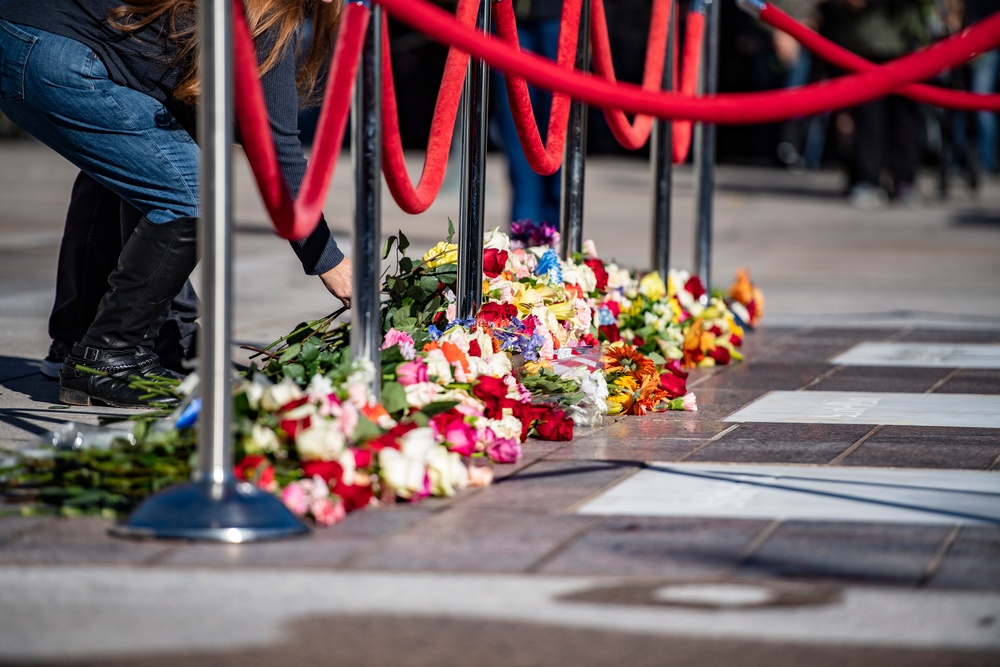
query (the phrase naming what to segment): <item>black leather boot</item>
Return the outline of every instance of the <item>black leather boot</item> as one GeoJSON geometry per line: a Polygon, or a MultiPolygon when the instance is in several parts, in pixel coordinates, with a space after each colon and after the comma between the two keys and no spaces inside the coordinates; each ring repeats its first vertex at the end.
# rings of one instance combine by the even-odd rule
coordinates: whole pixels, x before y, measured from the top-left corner
{"type": "Polygon", "coordinates": [[[82,340],[66,358],[60,373],[60,401],[75,405],[107,405],[117,407],[145,407],[152,403],[142,397],[144,392],[130,387],[129,378],[134,375],[168,375],[151,349],[152,341],[167,313],[167,308],[197,263],[196,218],[183,218],[167,223],[155,224],[143,218],[124,246],[116,269],[109,277],[110,290],[103,297],[94,321],[82,340]],[[80,365],[92,371],[79,370],[80,365]]]}
{"type": "MultiPolygon", "coordinates": [[[[60,367],[75,342],[82,340],[95,317],[101,301],[109,288],[109,275],[115,270],[125,242],[133,233],[142,217],[140,212],[84,172],[80,172],[73,186],[59,253],[54,304],[50,315],[48,328],[52,342],[48,354],[41,365],[41,373],[48,379],[58,380],[60,367]]],[[[198,308],[197,294],[188,280],[169,306],[167,316],[159,332],[148,336],[154,339],[153,348],[166,368],[182,374],[189,372],[184,363],[195,356],[198,308]]]]}

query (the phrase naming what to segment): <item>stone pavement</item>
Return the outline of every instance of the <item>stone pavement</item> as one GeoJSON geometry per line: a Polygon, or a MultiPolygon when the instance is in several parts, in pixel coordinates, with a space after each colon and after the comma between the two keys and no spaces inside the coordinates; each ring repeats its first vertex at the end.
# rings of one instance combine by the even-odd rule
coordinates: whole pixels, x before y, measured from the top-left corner
{"type": "MultiPolygon", "coordinates": [[[[1000,221],[1000,187],[991,182],[977,197],[958,191],[949,202],[860,214],[841,202],[839,175],[725,167],[719,173],[714,272],[717,285],[729,281],[738,265],[749,266],[768,300],[764,326],[746,337],[746,363],[692,374],[700,411],[613,419],[564,443],[528,442],[521,463],[497,467],[498,483],[451,498],[366,510],[304,539],[237,546],[112,539],[102,519],[29,518],[0,513],[0,665],[275,665],[305,660],[358,665],[801,665],[996,665],[1000,656],[1000,221]]],[[[55,385],[39,377],[61,220],[74,170],[32,142],[0,144],[0,445],[26,448],[45,429],[68,419],[92,422],[110,410],[57,407],[55,385]]],[[[244,170],[237,175],[235,339],[261,344],[333,308],[318,281],[297,274],[293,256],[271,235],[244,170]]],[[[635,160],[593,159],[587,164],[586,234],[604,255],[638,267],[648,263],[649,171],[635,160]]],[[[406,217],[386,198],[383,231],[405,230],[417,253],[441,239],[458,206],[454,188],[422,216],[406,217]]],[[[678,173],[673,264],[690,269],[693,230],[690,170],[678,173]]],[[[326,211],[349,248],[349,161],[340,164],[326,211]]],[[[486,227],[501,224],[506,194],[500,164],[490,163],[486,227]]]]}

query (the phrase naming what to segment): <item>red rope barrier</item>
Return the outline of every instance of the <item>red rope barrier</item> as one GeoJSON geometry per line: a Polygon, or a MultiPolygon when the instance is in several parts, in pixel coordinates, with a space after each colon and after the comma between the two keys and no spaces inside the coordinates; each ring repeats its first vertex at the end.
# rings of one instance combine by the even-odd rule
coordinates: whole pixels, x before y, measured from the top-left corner
{"type": "MultiPolygon", "coordinates": [[[[877,65],[831,42],[814,31],[796,21],[787,14],[768,2],[760,12],[759,18],[773,27],[787,33],[816,55],[845,70],[862,72],[877,69],[877,65]]],[[[1000,95],[985,95],[945,89],[922,84],[912,84],[900,88],[897,93],[931,105],[948,108],[969,111],[1000,111],[1000,95]]]]}
{"type": "MultiPolygon", "coordinates": [[[[667,42],[668,25],[672,0],[654,0],[652,9],[642,83],[641,88],[646,91],[661,91],[662,81],[667,42]]],[[[591,39],[594,71],[598,76],[612,83],[616,81],[604,4],[602,0],[592,0],[591,19],[591,39]]],[[[631,123],[621,109],[605,108],[604,114],[613,135],[622,146],[629,150],[639,150],[647,141],[651,133],[654,117],[643,114],[637,115],[631,123]]]]}
{"type": "MultiPolygon", "coordinates": [[[[469,61],[469,55],[451,46],[446,61],[441,85],[433,114],[424,165],[418,184],[414,187],[407,172],[399,126],[399,117],[389,44],[388,22],[383,20],[382,49],[383,54],[382,65],[383,95],[382,108],[382,134],[383,146],[382,169],[389,189],[396,202],[405,213],[416,214],[426,211],[439,193],[445,176],[460,98],[469,61]]],[[[480,0],[459,0],[455,17],[463,26],[475,26],[480,0]]]]}
{"type": "MultiPolygon", "coordinates": [[[[706,16],[704,11],[693,11],[688,13],[686,21],[685,35],[680,84],[680,94],[689,97],[694,97],[697,91],[698,78],[701,65],[706,16]]],[[[692,138],[692,122],[684,120],[673,123],[672,160],[674,164],[682,164],[687,160],[692,138]]]]}
{"type": "Polygon", "coordinates": [[[313,145],[313,158],[309,161],[298,196],[293,200],[279,167],[264,98],[257,72],[258,67],[253,41],[245,20],[241,0],[233,0],[234,12],[235,82],[236,116],[246,154],[263,200],[277,233],[286,239],[299,240],[309,235],[319,222],[329,185],[334,173],[345,131],[353,86],[369,20],[369,10],[355,3],[349,3],[345,8],[332,59],[329,78],[313,145]]]}
{"type": "MultiPolygon", "coordinates": [[[[542,175],[554,174],[560,167],[562,162],[571,101],[566,94],[556,92],[553,96],[550,109],[546,140],[543,146],[525,78],[512,73],[505,73],[505,84],[516,130],[527,160],[532,169],[542,175]]],[[[562,9],[556,66],[565,71],[572,71],[575,67],[575,60],[578,40],[582,0],[565,0],[562,9]]],[[[493,14],[498,37],[520,53],[516,22],[511,1],[493,2],[493,14]]]]}
{"type": "Polygon", "coordinates": [[[460,25],[446,12],[422,0],[376,0],[398,18],[440,42],[455,45],[499,70],[522,77],[545,88],[566,94],[597,107],[618,107],[624,111],[717,124],[742,124],[770,122],[842,108],[881,97],[907,84],[922,80],[943,70],[958,65],[1000,44],[1000,15],[987,18],[976,25],[920,51],[903,57],[872,71],[843,77],[836,80],[807,85],[796,89],[758,93],[723,94],[697,99],[686,99],[672,93],[649,93],[632,84],[612,84],[584,74],[566,72],[556,64],[536,55],[519,53],[496,38],[479,34],[460,25]]]}

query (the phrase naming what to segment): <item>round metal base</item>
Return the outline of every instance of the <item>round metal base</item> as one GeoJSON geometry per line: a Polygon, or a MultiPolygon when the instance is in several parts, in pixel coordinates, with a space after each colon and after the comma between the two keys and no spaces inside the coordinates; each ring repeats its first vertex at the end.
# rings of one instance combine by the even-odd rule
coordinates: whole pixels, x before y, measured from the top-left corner
{"type": "Polygon", "coordinates": [[[297,519],[276,497],[249,484],[232,479],[218,485],[208,481],[199,481],[173,487],[152,496],[145,501],[123,522],[109,529],[110,534],[117,537],[134,538],[183,539],[236,543],[289,537],[307,534],[310,529],[297,519]]]}

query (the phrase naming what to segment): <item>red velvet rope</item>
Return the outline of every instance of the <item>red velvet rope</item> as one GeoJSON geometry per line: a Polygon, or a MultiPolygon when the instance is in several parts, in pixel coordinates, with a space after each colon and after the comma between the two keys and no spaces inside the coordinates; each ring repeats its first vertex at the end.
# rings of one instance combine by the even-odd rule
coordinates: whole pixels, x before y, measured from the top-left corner
{"type": "MultiPolygon", "coordinates": [[[[775,28],[787,33],[816,55],[841,68],[850,71],[870,71],[877,69],[877,65],[831,42],[814,31],[796,21],[784,12],[768,2],[760,12],[760,19],[775,28]]],[[[922,84],[911,84],[898,89],[897,93],[931,105],[967,111],[987,110],[992,111],[1000,111],[1000,95],[986,95],[950,90],[922,84]]]]}
{"type": "MultiPolygon", "coordinates": [[[[561,167],[571,100],[567,95],[562,93],[553,94],[550,110],[546,141],[543,145],[535,118],[526,80],[514,73],[506,72],[505,83],[515,127],[527,160],[532,169],[540,174],[547,175],[555,173],[561,167]]],[[[575,66],[582,0],[565,0],[562,9],[556,66],[565,71],[572,71],[575,66]]],[[[511,1],[492,3],[496,30],[499,37],[520,53],[516,22],[511,1]]]]}
{"type": "Polygon", "coordinates": [[[989,17],[976,25],[920,51],[903,57],[869,72],[851,75],[794,89],[761,93],[721,94],[699,99],[686,99],[672,93],[649,93],[632,84],[612,84],[584,74],[565,71],[556,64],[531,53],[519,53],[496,38],[485,36],[458,24],[450,14],[422,0],[376,0],[394,16],[440,42],[455,45],[504,72],[522,77],[544,88],[563,93],[597,107],[617,107],[627,112],[648,114],[666,118],[679,118],[716,124],[742,124],[770,122],[842,108],[881,97],[907,84],[925,79],[944,69],[956,66],[1000,44],[1000,15],[989,17]]]}
{"type": "MultiPolygon", "coordinates": [[[[652,10],[641,89],[648,91],[661,91],[662,81],[667,42],[668,25],[672,0],[654,0],[652,10]]],[[[613,84],[617,81],[614,69],[605,10],[603,0],[593,0],[591,11],[591,38],[594,73],[613,84]]],[[[629,150],[638,150],[646,143],[650,135],[654,117],[639,113],[631,123],[621,110],[613,108],[604,108],[604,114],[613,135],[622,146],[629,150]]]]}
{"type": "Polygon", "coordinates": [[[332,59],[330,74],[313,144],[313,159],[309,161],[298,196],[293,200],[280,170],[259,78],[254,44],[245,20],[241,0],[233,0],[234,16],[235,78],[236,115],[245,151],[263,200],[277,233],[286,239],[299,240],[311,234],[321,218],[322,208],[341,148],[358,64],[365,37],[370,12],[361,5],[350,3],[346,5],[332,59]]]}
{"type": "MultiPolygon", "coordinates": [[[[696,94],[700,68],[706,17],[704,12],[689,12],[686,19],[685,36],[680,83],[680,95],[692,97],[696,94]]],[[[681,164],[686,161],[690,149],[692,134],[692,122],[684,120],[673,123],[672,160],[674,164],[681,164]]]]}
{"type": "MultiPolygon", "coordinates": [[[[439,193],[445,176],[460,99],[469,61],[468,54],[453,47],[449,49],[441,84],[433,115],[423,169],[417,187],[413,186],[407,171],[399,126],[399,118],[389,44],[388,21],[383,21],[382,48],[383,55],[382,64],[383,97],[382,104],[382,136],[383,146],[382,169],[389,189],[396,202],[405,213],[416,214],[426,211],[439,193]]],[[[455,18],[463,25],[471,27],[475,25],[480,4],[479,0],[459,0],[455,18]]]]}

